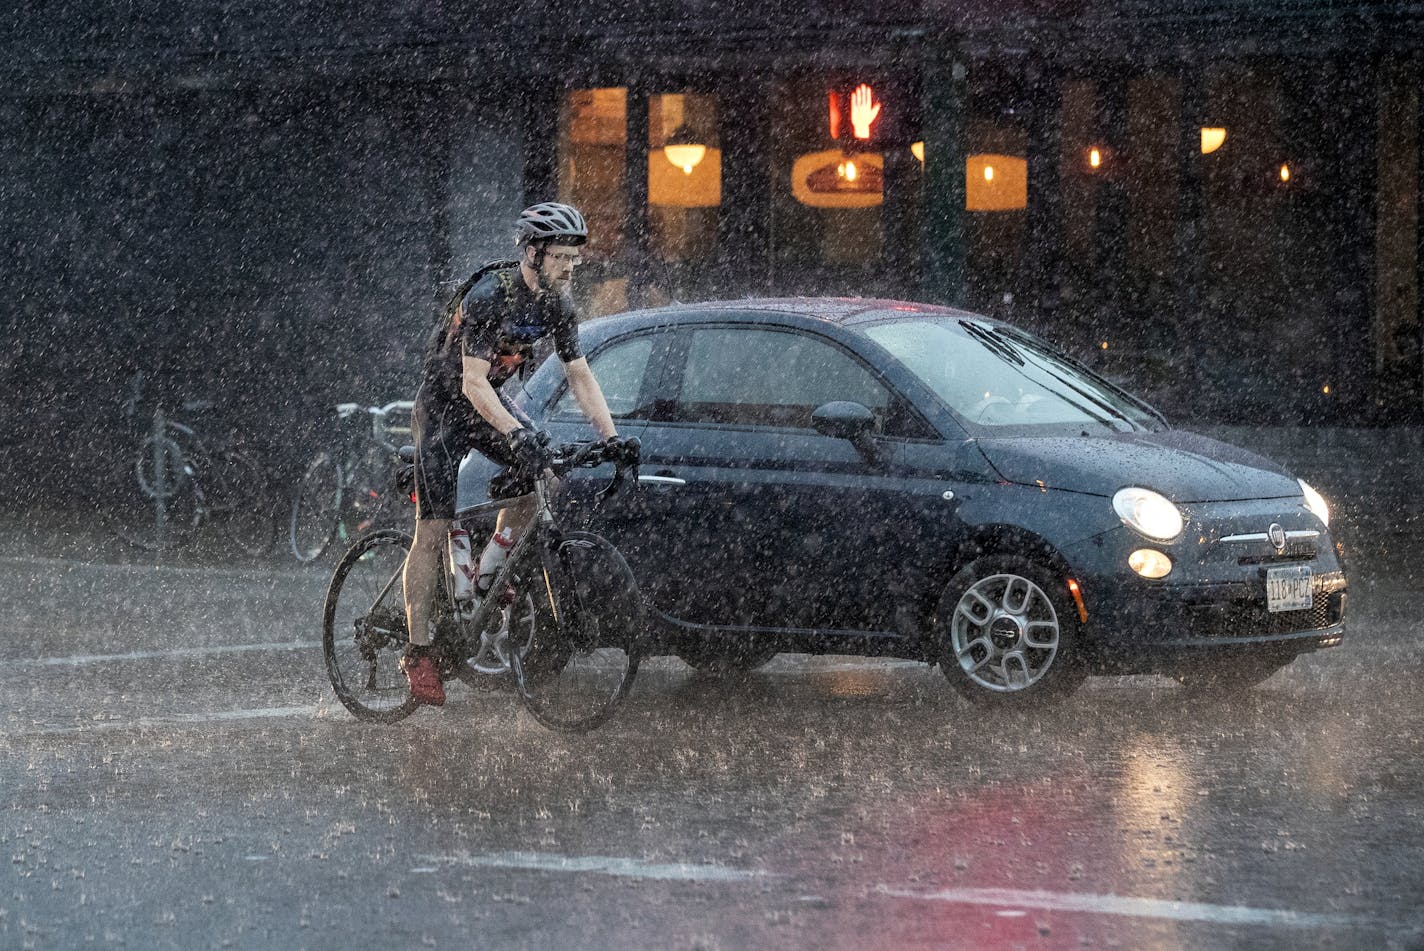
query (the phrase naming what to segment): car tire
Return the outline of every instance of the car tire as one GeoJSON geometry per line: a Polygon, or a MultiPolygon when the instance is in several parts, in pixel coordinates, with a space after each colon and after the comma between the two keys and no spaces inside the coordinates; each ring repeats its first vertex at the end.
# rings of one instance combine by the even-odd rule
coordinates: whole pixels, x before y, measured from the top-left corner
{"type": "Polygon", "coordinates": [[[944,676],[961,695],[978,704],[1008,708],[1023,707],[1064,699],[1079,687],[1087,675],[1079,650],[1080,623],[1063,580],[1036,563],[1020,557],[994,555],[977,559],[958,571],[945,586],[934,615],[935,651],[944,676]]]}

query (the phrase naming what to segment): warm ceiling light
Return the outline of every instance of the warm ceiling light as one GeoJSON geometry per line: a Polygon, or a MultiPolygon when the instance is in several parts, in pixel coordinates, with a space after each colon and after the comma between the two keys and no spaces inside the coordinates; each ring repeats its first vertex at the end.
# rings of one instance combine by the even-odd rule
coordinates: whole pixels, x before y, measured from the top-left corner
{"type": "Polygon", "coordinates": [[[1214,152],[1222,146],[1227,136],[1227,129],[1220,127],[1201,127],[1200,132],[1200,147],[1202,154],[1208,154],[1214,152]]]}
{"type": "Polygon", "coordinates": [[[923,141],[915,142],[910,145],[910,150],[913,156],[922,164],[925,162],[925,145],[923,141]]]}
{"type": "Polygon", "coordinates": [[[986,182],[992,182],[994,177],[994,169],[992,165],[985,165],[983,171],[983,175],[986,182]]]}
{"type": "Polygon", "coordinates": [[[663,149],[664,154],[668,161],[683,170],[685,174],[691,175],[692,171],[703,159],[707,152],[707,146],[697,141],[685,124],[677,128],[669,138],[663,149]]]}
{"type": "Polygon", "coordinates": [[[1096,169],[1100,167],[1102,163],[1102,155],[1101,150],[1095,147],[1090,149],[1088,156],[1088,161],[1091,168],[1096,169]]]}
{"type": "Polygon", "coordinates": [[[1290,167],[1287,163],[1283,163],[1280,167],[1279,172],[1280,180],[1284,183],[1289,182],[1291,177],[1291,171],[1290,167]]]}

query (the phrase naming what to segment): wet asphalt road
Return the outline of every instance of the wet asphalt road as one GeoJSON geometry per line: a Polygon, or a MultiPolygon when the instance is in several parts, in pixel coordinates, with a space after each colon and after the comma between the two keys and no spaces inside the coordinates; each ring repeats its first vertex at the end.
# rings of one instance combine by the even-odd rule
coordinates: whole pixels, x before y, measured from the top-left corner
{"type": "Polygon", "coordinates": [[[387,728],[355,722],[328,690],[317,644],[323,572],[283,566],[225,569],[0,558],[0,787],[6,794],[1,830],[0,947],[275,948],[457,947],[842,948],[1179,948],[1424,947],[1423,591],[1356,583],[1346,646],[1300,660],[1242,700],[1193,701],[1166,679],[1097,680],[1052,712],[988,715],[959,701],[936,672],[919,665],[783,656],[755,675],[725,682],[695,675],[678,661],[652,663],[614,723],[587,738],[551,736],[521,712],[514,697],[453,687],[449,705],[387,728]]]}

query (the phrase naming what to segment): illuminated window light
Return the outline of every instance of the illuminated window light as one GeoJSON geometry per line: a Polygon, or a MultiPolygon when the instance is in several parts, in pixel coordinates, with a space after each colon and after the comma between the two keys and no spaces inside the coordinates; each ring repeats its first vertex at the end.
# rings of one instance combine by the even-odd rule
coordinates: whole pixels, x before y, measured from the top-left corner
{"type": "Polygon", "coordinates": [[[1100,343],[1100,348],[1105,351],[1109,349],[1109,342],[1105,340],[1100,343]]]}
{"type": "Polygon", "coordinates": [[[1219,149],[1225,142],[1227,135],[1227,129],[1220,127],[1201,127],[1200,132],[1200,148],[1202,154],[1209,154],[1219,149]]]}
{"type": "Polygon", "coordinates": [[[983,175],[986,182],[992,182],[994,177],[994,169],[992,165],[985,165],[983,171],[983,175]]]}
{"type": "Polygon", "coordinates": [[[706,145],[696,144],[671,144],[664,147],[664,154],[668,161],[682,169],[685,174],[691,175],[693,170],[705,157],[707,150],[706,145]]]}
{"type": "Polygon", "coordinates": [[[1288,163],[1283,163],[1280,167],[1279,172],[1279,176],[1282,183],[1288,183],[1291,178],[1291,170],[1288,163]]]}
{"type": "Polygon", "coordinates": [[[1099,148],[1094,147],[1089,150],[1088,157],[1088,163],[1091,168],[1096,169],[1100,167],[1102,163],[1102,154],[1099,148]]]}

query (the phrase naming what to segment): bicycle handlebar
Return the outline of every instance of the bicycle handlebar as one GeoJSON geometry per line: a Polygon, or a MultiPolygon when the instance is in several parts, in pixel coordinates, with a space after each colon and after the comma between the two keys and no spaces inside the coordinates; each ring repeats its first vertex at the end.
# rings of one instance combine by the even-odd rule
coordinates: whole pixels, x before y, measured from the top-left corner
{"type": "Polygon", "coordinates": [[[627,471],[632,470],[636,486],[641,453],[641,442],[635,437],[610,442],[577,442],[564,444],[551,449],[551,460],[548,468],[556,475],[563,475],[575,468],[594,468],[609,462],[615,463],[615,470],[612,480],[599,494],[600,500],[614,494],[624,482],[627,471]]]}

